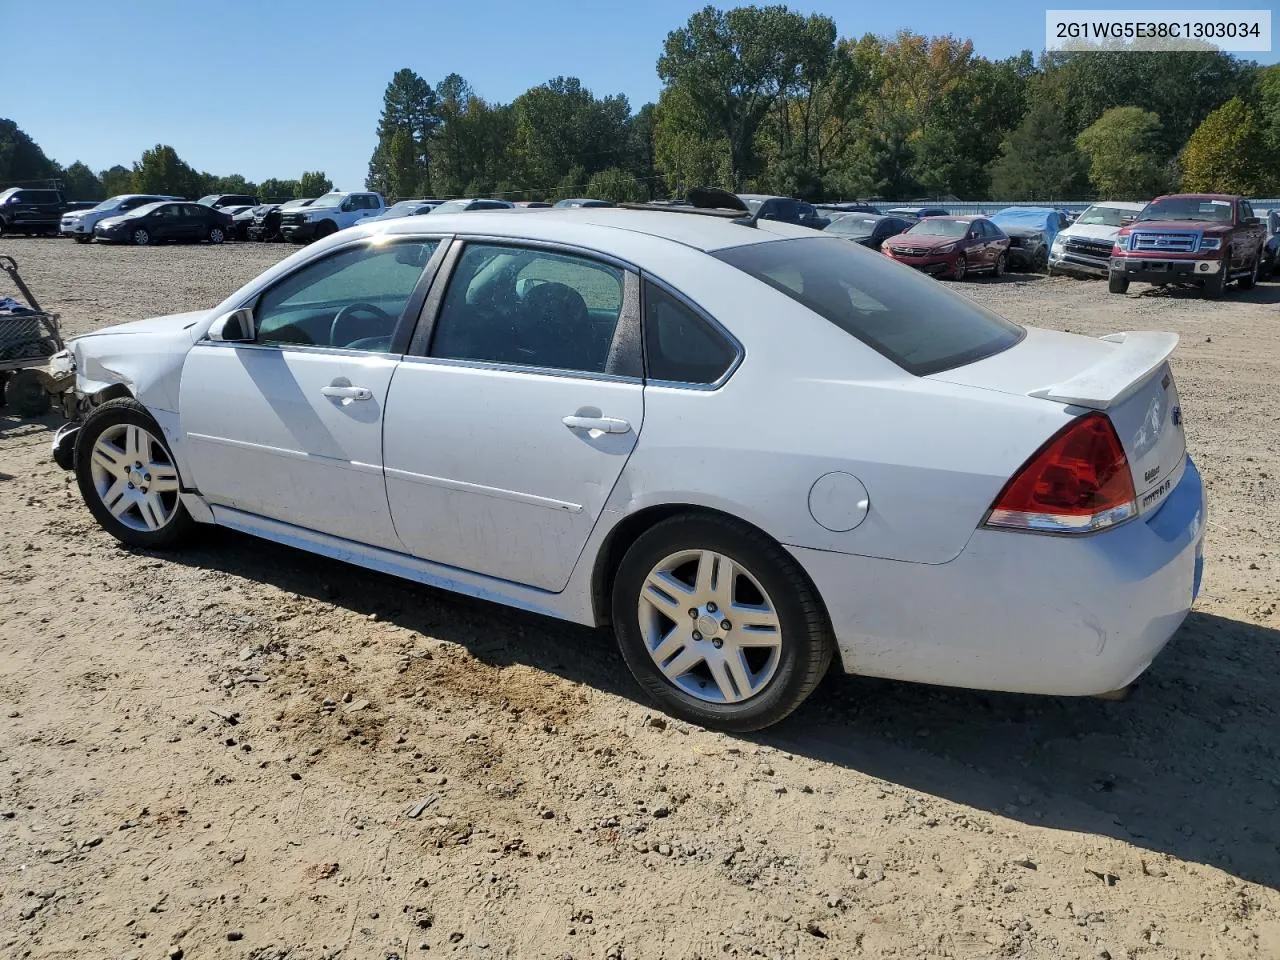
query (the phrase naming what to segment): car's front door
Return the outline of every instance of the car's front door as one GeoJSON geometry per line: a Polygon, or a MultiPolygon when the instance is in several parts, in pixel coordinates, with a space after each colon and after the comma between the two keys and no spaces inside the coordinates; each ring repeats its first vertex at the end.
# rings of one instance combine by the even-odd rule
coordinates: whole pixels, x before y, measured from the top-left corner
{"type": "Polygon", "coordinates": [[[190,351],[181,374],[180,407],[193,485],[212,503],[368,544],[402,550],[391,521],[382,471],[382,438],[388,389],[408,336],[407,327],[420,309],[438,240],[407,237],[388,244],[363,240],[339,247],[283,276],[254,299],[256,337],[252,343],[201,341],[190,351]]]}
{"type": "Polygon", "coordinates": [[[636,442],[642,425],[644,405],[636,275],[618,265],[566,251],[477,242],[450,253],[455,264],[434,316],[425,322],[391,384],[384,435],[387,492],[396,529],[410,553],[431,561],[555,592],[563,588],[636,442]]]}

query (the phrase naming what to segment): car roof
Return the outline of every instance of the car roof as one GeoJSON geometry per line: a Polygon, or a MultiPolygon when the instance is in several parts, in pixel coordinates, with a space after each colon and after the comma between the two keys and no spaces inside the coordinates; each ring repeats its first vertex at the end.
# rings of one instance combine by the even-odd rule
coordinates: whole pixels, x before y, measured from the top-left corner
{"type": "Polygon", "coordinates": [[[644,250],[653,250],[653,238],[707,252],[755,243],[802,237],[821,238],[822,232],[776,221],[759,221],[754,228],[737,223],[731,219],[712,215],[610,207],[606,208],[540,209],[516,208],[488,213],[482,219],[465,214],[432,213],[429,220],[409,217],[368,225],[369,232],[412,233],[428,228],[432,232],[445,231],[456,234],[535,240],[576,245],[626,260],[641,256],[644,250]]]}

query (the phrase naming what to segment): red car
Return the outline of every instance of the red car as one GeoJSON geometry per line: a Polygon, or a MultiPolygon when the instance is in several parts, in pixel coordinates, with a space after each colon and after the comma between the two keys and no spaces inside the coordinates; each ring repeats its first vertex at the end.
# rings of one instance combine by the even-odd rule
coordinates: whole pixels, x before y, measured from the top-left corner
{"type": "Polygon", "coordinates": [[[882,252],[893,259],[933,275],[938,275],[958,281],[975,272],[989,272],[998,278],[1006,272],[1010,239],[1000,228],[986,218],[977,216],[937,216],[923,219],[903,233],[884,242],[882,252]]]}

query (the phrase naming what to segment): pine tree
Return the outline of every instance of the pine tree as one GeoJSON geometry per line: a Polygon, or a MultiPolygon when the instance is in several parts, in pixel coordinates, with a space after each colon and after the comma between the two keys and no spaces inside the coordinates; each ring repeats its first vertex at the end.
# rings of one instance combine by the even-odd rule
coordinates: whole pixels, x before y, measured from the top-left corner
{"type": "Polygon", "coordinates": [[[378,140],[369,163],[366,188],[394,195],[407,178],[413,180],[408,196],[428,187],[430,180],[430,137],[440,123],[437,95],[430,85],[411,69],[403,68],[395,73],[384,94],[384,105],[377,128],[378,140]],[[399,158],[393,155],[393,142],[398,132],[408,137],[408,147],[401,145],[399,158]],[[408,178],[407,169],[411,158],[414,171],[412,178],[408,178]]]}

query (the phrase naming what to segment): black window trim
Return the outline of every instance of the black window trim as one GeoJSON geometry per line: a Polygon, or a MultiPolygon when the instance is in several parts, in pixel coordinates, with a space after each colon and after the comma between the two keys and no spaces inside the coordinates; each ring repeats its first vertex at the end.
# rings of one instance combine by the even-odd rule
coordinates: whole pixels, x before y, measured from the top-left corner
{"type": "Polygon", "coordinates": [[[644,351],[644,379],[647,386],[703,391],[715,391],[724,386],[745,360],[746,350],[740,341],[708,312],[685,294],[669,283],[643,269],[639,275],[642,281],[640,290],[641,344],[644,351]],[[646,321],[647,314],[646,285],[652,283],[687,308],[705,323],[731,347],[735,355],[732,361],[718,379],[706,384],[663,380],[650,377],[646,321]]]}
{"type": "Polygon", "coordinates": [[[529,250],[540,250],[593,261],[622,270],[624,286],[615,339],[625,323],[633,326],[636,334],[631,338],[643,352],[643,314],[641,272],[634,264],[598,251],[567,243],[516,237],[476,235],[455,235],[447,255],[443,258],[417,316],[415,327],[402,359],[407,362],[518,372],[551,377],[624,383],[645,383],[643,376],[622,375],[495,361],[430,356],[430,352],[437,324],[447,291],[459,261],[468,245],[506,246],[529,250]]]}
{"type": "Polygon", "coordinates": [[[268,292],[291,277],[317,263],[359,247],[370,246],[376,241],[389,246],[405,242],[437,242],[437,246],[422,272],[394,328],[390,350],[384,353],[323,345],[221,341],[201,340],[200,344],[233,348],[278,351],[284,350],[345,356],[379,356],[402,359],[408,349],[414,326],[435,278],[451,247],[452,235],[407,233],[387,235],[378,234],[358,238],[328,249],[298,265],[292,270],[276,278],[268,285],[258,290],[238,305],[237,309],[249,308],[256,312],[260,299],[268,292]]]}

